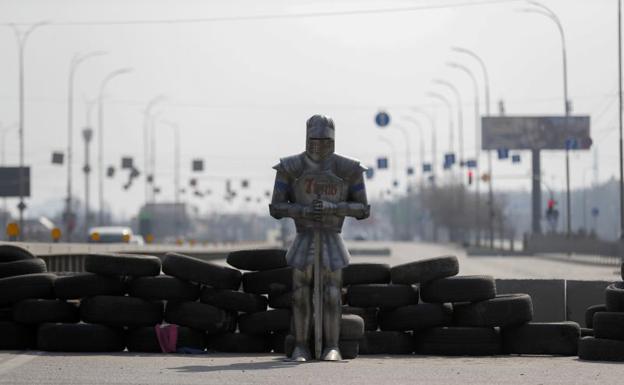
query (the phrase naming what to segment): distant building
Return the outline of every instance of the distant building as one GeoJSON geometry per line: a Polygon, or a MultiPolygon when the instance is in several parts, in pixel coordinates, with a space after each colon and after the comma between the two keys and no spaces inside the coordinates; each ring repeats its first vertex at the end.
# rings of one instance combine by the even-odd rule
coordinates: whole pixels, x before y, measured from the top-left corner
{"type": "Polygon", "coordinates": [[[191,227],[191,221],[188,213],[186,204],[182,203],[149,203],[140,208],[137,223],[138,231],[144,238],[151,233],[156,242],[167,240],[173,240],[177,238],[186,236],[191,227]]]}

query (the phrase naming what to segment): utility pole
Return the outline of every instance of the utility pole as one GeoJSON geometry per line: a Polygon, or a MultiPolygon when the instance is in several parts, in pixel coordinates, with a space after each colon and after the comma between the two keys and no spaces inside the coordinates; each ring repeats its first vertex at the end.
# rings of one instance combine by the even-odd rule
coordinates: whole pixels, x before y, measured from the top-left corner
{"type": "Polygon", "coordinates": [[[32,25],[23,32],[14,24],[10,24],[13,30],[18,44],[18,62],[19,72],[18,76],[19,108],[19,118],[18,122],[19,138],[19,174],[18,178],[19,188],[19,202],[18,206],[19,214],[19,226],[20,230],[18,238],[21,242],[24,238],[23,214],[26,208],[24,200],[26,193],[25,188],[27,182],[29,186],[31,182],[26,180],[24,160],[24,137],[25,115],[25,99],[24,80],[25,76],[24,63],[24,58],[25,48],[28,38],[35,29],[48,23],[46,22],[40,22],[32,25]]]}
{"type": "Polygon", "coordinates": [[[623,111],[622,88],[622,40],[621,35],[622,19],[621,12],[622,4],[621,0],[618,0],[618,101],[619,107],[618,111],[619,135],[619,151],[620,185],[620,240],[624,240],[624,168],[623,153],[624,149],[623,136],[623,111]]]}

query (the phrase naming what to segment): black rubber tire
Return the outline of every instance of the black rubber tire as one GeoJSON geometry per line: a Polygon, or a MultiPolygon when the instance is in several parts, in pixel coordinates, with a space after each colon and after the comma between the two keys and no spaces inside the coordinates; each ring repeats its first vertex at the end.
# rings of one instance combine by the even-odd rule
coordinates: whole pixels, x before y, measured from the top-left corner
{"type": "Polygon", "coordinates": [[[391,270],[391,281],[396,284],[409,284],[424,283],[443,278],[457,275],[459,271],[459,264],[456,256],[443,256],[434,258],[420,260],[395,266],[391,270]]]}
{"type": "Polygon", "coordinates": [[[47,268],[45,263],[42,259],[38,258],[29,259],[9,262],[0,263],[0,279],[3,278],[28,274],[45,273],[47,272],[47,268]]]}
{"type": "Polygon", "coordinates": [[[366,263],[354,263],[346,266],[342,272],[342,282],[343,286],[346,286],[360,284],[386,284],[390,283],[390,267],[388,264],[366,263]]]}
{"type": "Polygon", "coordinates": [[[200,300],[204,303],[209,304],[222,309],[232,311],[250,313],[265,311],[267,308],[267,298],[263,296],[251,293],[247,293],[231,290],[221,290],[206,286],[204,286],[201,291],[200,300]]]}
{"type": "Polygon", "coordinates": [[[347,292],[347,302],[350,306],[361,307],[370,307],[393,308],[414,304],[418,303],[418,288],[410,285],[384,284],[369,284],[365,285],[353,285],[348,287],[347,292]]]}
{"type": "Polygon", "coordinates": [[[77,304],[53,299],[27,299],[17,303],[13,307],[13,320],[20,323],[32,325],[47,323],[74,323],[79,322],[80,318],[77,304]]]}
{"type": "Polygon", "coordinates": [[[594,314],[593,325],[594,333],[596,338],[620,340],[624,340],[624,313],[620,312],[598,312],[594,314]]]}
{"type": "Polygon", "coordinates": [[[11,307],[8,307],[4,308],[0,308],[0,321],[13,321],[13,310],[11,307]]]}
{"type": "Polygon", "coordinates": [[[421,297],[424,302],[437,303],[475,302],[495,298],[496,294],[496,288],[494,279],[490,276],[455,276],[431,281],[425,284],[421,285],[421,297]]]}
{"type": "Polygon", "coordinates": [[[340,340],[360,340],[364,335],[364,323],[363,319],[359,316],[352,314],[342,314],[340,324],[340,340]]]}
{"type": "MultiPolygon", "coordinates": [[[[343,359],[356,359],[359,353],[359,349],[360,341],[356,340],[339,340],[338,346],[341,353],[343,359]]],[[[290,335],[286,335],[285,339],[284,337],[283,347],[279,353],[284,353],[287,357],[291,357],[295,345],[295,341],[294,336],[290,335]]],[[[313,351],[313,347],[311,343],[310,349],[311,353],[313,351]]],[[[277,351],[274,352],[278,353],[277,351]]]]}
{"type": "Polygon", "coordinates": [[[624,312],[624,282],[617,282],[610,285],[606,288],[606,300],[605,304],[608,312],[624,312]]]}
{"type": "Polygon", "coordinates": [[[533,317],[533,309],[531,297],[526,294],[504,294],[488,300],[470,303],[462,303],[453,305],[453,314],[454,324],[458,326],[491,327],[504,327],[524,324],[531,321],[533,317]]]}
{"type": "Polygon", "coordinates": [[[386,331],[418,331],[439,326],[448,326],[452,324],[452,306],[449,304],[436,304],[422,303],[415,305],[410,305],[388,310],[383,310],[379,311],[378,317],[380,329],[386,331]]]}
{"type": "Polygon", "coordinates": [[[0,244],[0,263],[9,262],[32,259],[37,258],[27,250],[23,248],[18,246],[4,243],[6,244],[0,244]]]}
{"type": "Polygon", "coordinates": [[[370,354],[412,354],[414,351],[414,340],[412,334],[396,331],[366,331],[363,338],[359,342],[359,354],[365,355],[370,354]]]}
{"type": "Polygon", "coordinates": [[[54,286],[55,296],[60,299],[78,299],[100,295],[123,295],[125,290],[124,282],[122,278],[117,276],[107,276],[90,273],[77,273],[79,274],[58,277],[55,281],[54,286]]]}
{"type": "Polygon", "coordinates": [[[607,310],[606,305],[604,304],[599,304],[597,305],[593,305],[587,308],[585,314],[585,326],[590,329],[594,328],[593,327],[593,318],[595,313],[600,312],[606,312],[607,310]]]}
{"type": "Polygon", "coordinates": [[[285,354],[285,341],[289,333],[287,332],[280,332],[272,334],[271,333],[270,340],[271,351],[276,354],[285,354]]]}
{"type": "Polygon", "coordinates": [[[231,353],[266,353],[271,351],[271,343],[270,336],[266,335],[253,335],[242,333],[225,333],[209,337],[207,345],[209,350],[231,353]]]}
{"type": "Polygon", "coordinates": [[[593,329],[587,328],[581,328],[580,331],[580,337],[594,337],[595,334],[593,329]]]}
{"type": "Polygon", "coordinates": [[[603,361],[624,362],[624,341],[616,340],[603,339],[591,337],[584,337],[579,340],[578,349],[578,355],[581,360],[596,361],[603,361]]]}
{"type": "Polygon", "coordinates": [[[86,322],[106,325],[116,327],[130,327],[153,326],[162,322],[163,318],[163,306],[162,302],[152,301],[148,301],[140,298],[124,296],[94,296],[81,301],[80,308],[81,319],[86,322]]]}
{"type": "Polygon", "coordinates": [[[290,330],[291,320],[291,311],[287,309],[275,309],[277,310],[272,310],[240,315],[238,322],[238,326],[241,333],[250,334],[268,334],[272,332],[281,332],[290,330]]]}
{"type": "Polygon", "coordinates": [[[359,340],[342,340],[338,342],[341,355],[344,360],[355,359],[359,354],[359,340]]]}
{"type": "Polygon", "coordinates": [[[123,332],[121,329],[112,328],[104,325],[83,323],[73,324],[46,323],[39,327],[37,338],[37,346],[39,350],[47,351],[70,352],[116,352],[123,351],[125,347],[123,332]]]}
{"type": "Polygon", "coordinates": [[[416,353],[420,354],[450,356],[489,356],[502,354],[502,346],[500,333],[495,328],[481,327],[437,327],[418,334],[416,340],[416,353]]]}
{"type": "Polygon", "coordinates": [[[365,331],[376,331],[378,328],[378,309],[375,307],[363,308],[359,307],[347,306],[342,306],[342,315],[352,314],[360,316],[364,322],[364,327],[365,331]]]}
{"type": "Polygon", "coordinates": [[[286,254],[287,251],[283,249],[253,249],[251,250],[242,250],[229,253],[226,260],[228,264],[238,269],[250,271],[262,271],[282,268],[287,267],[286,254]]]}
{"type": "Polygon", "coordinates": [[[578,343],[580,336],[580,327],[577,323],[568,321],[563,322],[543,323],[528,323],[521,326],[505,328],[502,329],[503,345],[505,353],[516,354],[556,355],[571,356],[577,355],[578,343]]]}
{"type": "Polygon", "coordinates": [[[41,273],[37,274],[33,274],[11,277],[0,279],[0,307],[11,305],[22,300],[32,298],[40,298],[45,299],[54,298],[54,282],[56,275],[49,273],[41,273]]]}
{"type": "Polygon", "coordinates": [[[125,254],[89,254],[85,256],[84,265],[85,271],[97,274],[117,276],[131,276],[135,277],[142,276],[156,276],[160,274],[161,262],[159,258],[152,256],[125,254]]]}
{"type": "Polygon", "coordinates": [[[292,292],[278,293],[270,292],[268,296],[268,303],[271,308],[276,309],[290,309],[292,306],[292,292]]]}
{"type": "Polygon", "coordinates": [[[254,272],[250,272],[243,274],[242,279],[243,291],[250,293],[261,294],[268,294],[271,290],[271,284],[279,284],[283,285],[286,291],[292,291],[293,267],[286,267],[284,268],[254,272]]]}
{"type": "MultiPolygon", "coordinates": [[[[138,328],[130,329],[126,332],[126,344],[129,352],[159,353],[162,352],[156,333],[155,327],[142,327],[138,328]]],[[[182,326],[177,326],[177,348],[186,347],[200,350],[204,350],[206,346],[205,341],[205,335],[200,331],[182,326]]]]}
{"type": "Polygon", "coordinates": [[[151,277],[141,277],[131,280],[128,287],[128,293],[133,296],[149,300],[172,300],[177,301],[188,300],[193,301],[198,299],[200,290],[198,285],[170,276],[162,275],[151,277]]]}
{"type": "Polygon", "coordinates": [[[241,271],[223,266],[221,266],[196,258],[176,253],[167,253],[163,261],[163,272],[169,275],[188,281],[205,284],[218,289],[224,289],[239,290],[241,279],[241,271]]]}
{"type": "Polygon", "coordinates": [[[171,302],[167,303],[164,319],[169,323],[185,326],[212,334],[223,332],[231,331],[233,322],[235,328],[235,320],[232,319],[232,315],[223,310],[210,305],[199,302],[183,301],[179,302],[171,302]]]}
{"type": "Polygon", "coordinates": [[[22,350],[36,347],[36,328],[31,327],[11,321],[0,321],[0,350],[22,350]]]}

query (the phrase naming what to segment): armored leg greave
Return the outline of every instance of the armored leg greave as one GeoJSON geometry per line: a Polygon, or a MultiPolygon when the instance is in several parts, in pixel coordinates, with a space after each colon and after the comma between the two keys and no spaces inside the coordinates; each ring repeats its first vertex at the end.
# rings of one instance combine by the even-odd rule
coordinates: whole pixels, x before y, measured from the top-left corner
{"type": "Polygon", "coordinates": [[[341,307],[342,270],[340,269],[333,271],[324,268],[323,273],[324,294],[323,292],[323,327],[324,333],[323,340],[325,349],[330,348],[338,348],[338,344],[340,331],[341,307]]]}
{"type": "Polygon", "coordinates": [[[313,266],[311,265],[302,270],[296,269],[293,270],[293,300],[292,304],[294,328],[294,336],[297,345],[302,345],[307,347],[311,330],[312,316],[312,295],[313,273],[313,266]]]}

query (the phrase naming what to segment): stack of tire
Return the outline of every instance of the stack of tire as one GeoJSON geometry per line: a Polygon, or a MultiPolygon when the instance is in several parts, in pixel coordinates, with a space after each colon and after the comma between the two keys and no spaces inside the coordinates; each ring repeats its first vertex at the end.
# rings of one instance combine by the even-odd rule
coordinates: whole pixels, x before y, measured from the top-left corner
{"type": "Polygon", "coordinates": [[[77,319],[78,310],[75,306],[59,301],[54,300],[53,286],[56,276],[48,273],[44,261],[36,257],[23,248],[8,244],[1,244],[0,250],[0,350],[16,350],[36,348],[36,339],[37,323],[53,317],[77,319]],[[46,307],[48,311],[36,313],[33,319],[29,313],[31,307],[46,307]]]}
{"type": "Polygon", "coordinates": [[[579,349],[578,354],[580,359],[596,361],[624,361],[624,263],[621,264],[621,275],[622,281],[615,282],[609,285],[605,291],[605,304],[590,306],[586,312],[586,323],[588,328],[593,328],[593,336],[587,336],[582,338],[579,342],[579,349]]]}
{"type": "Polygon", "coordinates": [[[346,300],[348,305],[343,311],[360,314],[364,318],[366,331],[360,345],[360,354],[399,354],[460,355],[537,354],[576,355],[580,327],[575,323],[532,323],[533,310],[530,296],[523,294],[497,295],[494,278],[487,276],[457,276],[459,269],[457,257],[446,256],[416,261],[390,268],[386,265],[374,264],[353,264],[344,270],[344,281],[347,286],[346,300]]]}

